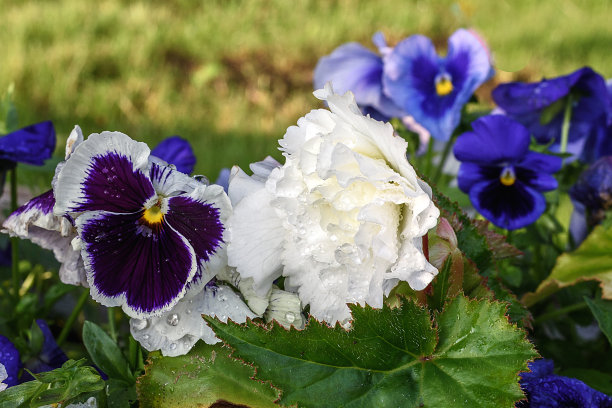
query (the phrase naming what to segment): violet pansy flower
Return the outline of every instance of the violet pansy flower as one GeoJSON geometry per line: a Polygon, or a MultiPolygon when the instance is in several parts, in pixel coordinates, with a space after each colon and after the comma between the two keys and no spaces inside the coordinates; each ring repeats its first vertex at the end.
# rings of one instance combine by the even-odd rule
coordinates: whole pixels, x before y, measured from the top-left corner
{"type": "Polygon", "coordinates": [[[51,121],[46,121],[28,126],[0,137],[0,161],[19,162],[35,165],[43,165],[45,160],[51,157],[55,148],[56,138],[54,127],[51,121]]]}
{"type": "Polygon", "coordinates": [[[106,306],[121,306],[130,317],[143,318],[161,314],[174,306],[185,294],[190,285],[208,281],[213,276],[205,267],[223,243],[224,222],[230,209],[229,201],[221,186],[206,186],[152,157],[147,146],[119,132],[105,132],[91,135],[86,141],[82,142],[58,172],[54,186],[55,216],[68,215],[74,219],[92,297],[106,306]]]}
{"type": "Polygon", "coordinates": [[[3,384],[9,387],[19,384],[19,372],[22,367],[19,352],[13,344],[7,337],[0,335],[0,364],[4,366],[6,376],[2,381],[3,384]]]}
{"type": "Polygon", "coordinates": [[[459,136],[454,147],[454,155],[461,163],[458,175],[459,189],[468,194],[473,205],[479,213],[499,227],[512,230],[524,227],[536,221],[546,208],[546,202],[542,192],[557,189],[557,181],[551,174],[560,170],[562,162],[561,158],[540,153],[529,151],[530,136],[528,130],[519,123],[508,117],[501,115],[489,115],[480,118],[472,123],[473,131],[467,132],[459,136]]]}
{"type": "Polygon", "coordinates": [[[383,73],[383,60],[381,56],[392,50],[386,44],[383,34],[379,32],[373,36],[373,43],[378,47],[380,55],[357,43],[353,42],[345,44],[334,50],[331,54],[320,59],[314,71],[314,89],[322,89],[327,82],[331,82],[334,89],[341,94],[350,91],[354,94],[356,102],[364,114],[369,114],[377,120],[387,121],[392,117],[401,117],[406,115],[383,91],[382,77],[383,73]]]}
{"type": "MultiPolygon", "coordinates": [[[[526,126],[531,134],[542,144],[553,143],[554,148],[559,149],[563,119],[568,98],[571,98],[571,118],[569,130],[567,151],[576,154],[580,154],[588,137],[592,132],[597,131],[596,127],[605,125],[610,107],[610,97],[603,77],[588,67],[584,67],[570,74],[534,83],[520,83],[516,82],[499,85],[492,93],[493,99],[506,114],[526,126]]],[[[597,158],[587,154],[586,160],[591,161],[597,158]]]]}
{"type": "Polygon", "coordinates": [[[464,29],[459,29],[448,39],[448,51],[446,57],[439,57],[430,39],[421,35],[414,35],[400,42],[384,58],[383,84],[385,93],[403,110],[429,131],[434,138],[441,140],[448,140],[460,121],[461,110],[478,87],[489,78],[492,72],[489,53],[483,42],[473,33],[464,29]]]}
{"type": "Polygon", "coordinates": [[[190,143],[186,140],[178,136],[172,136],[165,139],[161,142],[151,151],[151,155],[155,156],[169,163],[174,165],[179,172],[187,174],[192,173],[196,162],[196,158],[190,143]]]}
{"type": "Polygon", "coordinates": [[[554,365],[551,360],[540,359],[533,362],[529,363],[530,372],[522,373],[520,384],[526,395],[527,400],[517,403],[516,408],[549,408],[574,407],[607,408],[612,407],[612,397],[606,395],[598,391],[591,388],[583,382],[577,379],[556,375],[553,373],[554,365]]]}

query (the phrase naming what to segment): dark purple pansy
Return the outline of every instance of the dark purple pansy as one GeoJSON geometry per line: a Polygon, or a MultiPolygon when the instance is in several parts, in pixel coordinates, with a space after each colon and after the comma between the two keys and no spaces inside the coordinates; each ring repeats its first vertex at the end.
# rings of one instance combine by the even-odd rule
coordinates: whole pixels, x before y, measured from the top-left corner
{"type": "Polygon", "coordinates": [[[92,297],[106,306],[121,306],[129,316],[140,318],[157,315],[169,309],[184,296],[186,290],[195,283],[194,279],[208,281],[212,276],[206,265],[223,242],[224,222],[230,207],[229,201],[221,186],[206,186],[169,166],[162,165],[149,158],[150,152],[147,146],[117,132],[105,132],[92,135],[77,148],[58,173],[54,190],[56,202],[53,212],[57,215],[73,215],[81,244],[81,249],[92,297]]]}
{"type": "Polygon", "coordinates": [[[6,337],[0,334],[0,363],[4,366],[8,376],[8,377],[2,382],[10,387],[18,384],[19,380],[18,376],[22,366],[19,353],[11,341],[6,337]]]}
{"type": "Polygon", "coordinates": [[[491,76],[492,70],[488,50],[480,38],[468,30],[459,29],[448,40],[448,51],[445,57],[439,57],[430,39],[421,35],[414,35],[400,42],[384,58],[383,86],[385,92],[393,102],[428,130],[434,138],[447,141],[459,123],[463,105],[468,102],[474,91],[491,76]]]}
{"type": "Polygon", "coordinates": [[[501,115],[489,115],[480,118],[472,123],[473,131],[460,135],[454,147],[454,155],[461,163],[458,176],[459,188],[469,195],[471,201],[477,211],[497,226],[511,230],[521,228],[534,222],[545,211],[546,203],[542,192],[557,189],[557,180],[551,175],[561,169],[562,160],[557,157],[529,151],[529,133],[525,127],[508,117],[501,115]]]}
{"type": "Polygon", "coordinates": [[[46,159],[50,158],[55,148],[56,136],[53,124],[49,121],[34,124],[0,137],[0,160],[6,160],[14,162],[20,162],[35,165],[42,165],[46,159]]]}
{"type": "MultiPolygon", "coordinates": [[[[536,83],[522,83],[516,82],[499,85],[492,93],[493,98],[499,107],[509,116],[523,124],[536,139],[541,144],[553,143],[554,148],[558,149],[560,141],[565,108],[571,97],[571,118],[568,139],[568,152],[580,154],[588,137],[599,127],[606,125],[610,104],[610,99],[604,79],[597,73],[590,68],[584,67],[568,75],[550,79],[545,79],[536,83]]],[[[591,144],[598,144],[595,139],[591,144]]],[[[593,157],[586,157],[589,161],[593,157]]]]}
{"type": "Polygon", "coordinates": [[[529,363],[530,372],[522,373],[520,383],[522,388],[526,395],[527,399],[516,404],[516,408],[556,408],[573,407],[606,408],[612,407],[612,397],[606,395],[598,391],[591,388],[582,381],[572,378],[556,375],[553,373],[554,365],[551,360],[542,359],[529,363]]]}
{"type": "Polygon", "coordinates": [[[606,211],[612,208],[612,156],[607,156],[601,158],[582,173],[578,180],[571,188],[569,192],[574,208],[570,225],[570,232],[576,245],[580,244],[586,237],[591,229],[598,224],[604,219],[606,211]]]}
{"type": "Polygon", "coordinates": [[[151,155],[155,156],[175,166],[178,171],[182,173],[188,174],[192,173],[196,162],[196,158],[190,143],[186,140],[178,136],[174,136],[167,138],[160,143],[151,151],[151,155]]]}
{"type": "MultiPolygon", "coordinates": [[[[314,89],[322,89],[327,82],[331,82],[335,91],[341,94],[350,91],[354,94],[357,104],[362,110],[364,114],[370,114],[374,119],[386,121],[393,117],[400,117],[406,114],[398,107],[384,94],[382,85],[383,63],[381,56],[357,43],[347,43],[334,50],[331,54],[320,59],[314,71],[314,89]]],[[[374,44],[378,47],[381,54],[385,54],[391,50],[386,45],[383,33],[376,33],[373,37],[374,44]]]]}

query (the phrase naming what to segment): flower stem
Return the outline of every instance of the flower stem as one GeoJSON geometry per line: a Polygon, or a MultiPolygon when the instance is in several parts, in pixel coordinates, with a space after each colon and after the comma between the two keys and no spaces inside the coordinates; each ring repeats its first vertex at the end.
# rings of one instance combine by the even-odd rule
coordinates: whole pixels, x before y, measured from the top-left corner
{"type": "Polygon", "coordinates": [[[112,338],[114,342],[117,342],[116,322],[115,317],[115,311],[113,307],[108,307],[107,310],[108,321],[109,327],[109,334],[111,338],[112,338]]]}
{"type": "Polygon", "coordinates": [[[129,335],[129,362],[133,372],[136,376],[140,369],[139,367],[139,363],[142,357],[142,353],[140,348],[140,344],[132,337],[134,336],[129,335]]]}
{"type": "Polygon", "coordinates": [[[434,185],[438,183],[440,176],[441,178],[443,168],[450,153],[453,144],[455,139],[453,134],[446,143],[444,147],[440,161],[432,178],[432,182],[434,185]]]}
{"type": "Polygon", "coordinates": [[[589,306],[584,302],[580,302],[575,304],[564,307],[547,313],[540,315],[538,318],[534,319],[533,324],[535,325],[539,324],[544,321],[556,318],[556,317],[564,315],[574,311],[583,309],[589,306]]]}
{"type": "Polygon", "coordinates": [[[89,289],[84,289],[81,295],[78,300],[76,305],[57,339],[58,346],[61,346],[67,337],[74,322],[82,310],[87,300],[89,295],[89,289]]]}
{"type": "Polygon", "coordinates": [[[572,99],[572,94],[568,95],[564,111],[564,115],[563,120],[561,132],[560,153],[565,153],[567,149],[569,133],[571,119],[573,99],[572,99]]]}
{"type": "MultiPolygon", "coordinates": [[[[15,306],[19,301],[20,297],[19,292],[20,287],[19,264],[19,238],[15,237],[10,237],[12,264],[11,263],[12,273],[12,279],[15,302],[15,306]]],[[[10,172],[11,203],[11,212],[14,212],[17,208],[17,167],[15,166],[10,172]]]]}

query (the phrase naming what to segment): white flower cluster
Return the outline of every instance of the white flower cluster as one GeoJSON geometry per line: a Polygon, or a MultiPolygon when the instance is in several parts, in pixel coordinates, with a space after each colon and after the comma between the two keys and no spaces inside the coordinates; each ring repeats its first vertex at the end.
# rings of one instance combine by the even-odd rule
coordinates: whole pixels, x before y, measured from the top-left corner
{"type": "Polygon", "coordinates": [[[2,391],[7,388],[7,384],[3,383],[8,377],[8,375],[4,365],[0,363],[0,391],[2,391]]]}
{"type": "Polygon", "coordinates": [[[290,127],[280,143],[286,162],[282,166],[269,158],[250,167],[254,173],[251,177],[235,167],[230,180],[229,195],[235,210],[229,222],[228,262],[244,277],[253,278],[256,291],[262,294],[270,290],[275,279],[284,276],[285,289],[298,293],[303,304],[309,304],[312,315],[331,324],[348,322],[350,315],[347,303],[366,303],[374,307],[382,307],[383,299],[400,280],[407,281],[414,290],[423,290],[438,272],[426,259],[422,251],[422,237],[436,225],[439,213],[431,199],[431,189],[416,174],[406,157],[407,141],[395,135],[392,126],[362,115],[351,93],[337,95],[329,85],[314,94],[328,103],[330,110],[314,110],[298,121],[298,126],[290,127]]]}

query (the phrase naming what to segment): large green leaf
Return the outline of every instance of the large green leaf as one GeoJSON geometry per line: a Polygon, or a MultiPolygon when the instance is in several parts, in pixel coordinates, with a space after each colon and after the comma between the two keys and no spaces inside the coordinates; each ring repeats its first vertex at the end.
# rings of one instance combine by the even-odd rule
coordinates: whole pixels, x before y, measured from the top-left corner
{"type": "Polygon", "coordinates": [[[545,298],[559,289],[576,283],[583,280],[599,280],[602,288],[602,299],[612,299],[612,217],[608,217],[603,223],[595,228],[577,250],[559,256],[557,262],[550,275],[540,284],[535,293],[527,293],[523,299],[526,304],[531,305],[545,298]]]}
{"type": "Polygon", "coordinates": [[[85,321],[83,328],[83,342],[94,363],[111,378],[124,381],[129,384],[134,384],[135,379],[130,369],[127,361],[123,355],[117,344],[106,332],[93,322],[89,321],[85,321]]]}
{"type": "Polygon", "coordinates": [[[251,322],[245,325],[225,324],[211,318],[207,318],[219,337],[235,349],[233,356],[253,363],[257,368],[257,378],[268,381],[282,390],[281,404],[303,407],[367,407],[390,406],[413,407],[425,406],[432,407],[512,407],[523,395],[518,384],[518,372],[526,369],[526,362],[537,355],[532,346],[525,338],[524,331],[509,323],[505,314],[506,304],[484,300],[470,300],[461,295],[449,302],[433,324],[429,311],[408,300],[396,308],[371,309],[352,305],[353,327],[349,332],[338,326],[332,329],[312,318],[304,331],[287,330],[277,325],[266,327],[251,322]]]}
{"type": "Polygon", "coordinates": [[[163,357],[158,353],[150,354],[149,363],[145,368],[145,374],[138,379],[137,387],[140,405],[144,407],[162,407],[166,408],[179,407],[183,408],[198,407],[208,407],[219,401],[226,401],[230,403],[245,405],[252,407],[277,407],[273,402],[279,397],[279,392],[269,385],[251,379],[254,375],[255,371],[253,367],[229,357],[230,350],[219,345],[211,346],[200,341],[187,355],[176,357],[163,357]]]}

